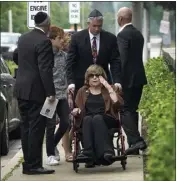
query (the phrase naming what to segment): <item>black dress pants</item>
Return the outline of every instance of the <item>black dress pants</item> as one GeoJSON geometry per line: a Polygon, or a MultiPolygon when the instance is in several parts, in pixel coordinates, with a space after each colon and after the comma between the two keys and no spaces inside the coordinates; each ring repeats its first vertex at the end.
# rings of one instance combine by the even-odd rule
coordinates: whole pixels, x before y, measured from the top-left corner
{"type": "Polygon", "coordinates": [[[42,167],[42,147],[46,124],[46,118],[41,115],[40,114],[43,104],[34,101],[30,101],[18,99],[18,104],[21,117],[21,135],[22,147],[24,158],[24,168],[28,169],[33,168],[38,168],[42,167]]]}
{"type": "Polygon", "coordinates": [[[99,159],[103,158],[104,154],[106,153],[110,153],[114,155],[114,150],[112,146],[112,140],[109,134],[109,129],[117,127],[117,124],[115,120],[111,118],[109,119],[107,116],[99,115],[100,114],[93,116],[85,116],[83,120],[82,128],[84,149],[83,154],[94,158],[99,159]]]}
{"type": "Polygon", "coordinates": [[[56,132],[55,134],[54,134],[56,126],[56,117],[55,115],[53,119],[48,119],[47,121],[46,138],[46,144],[47,156],[55,155],[54,151],[55,149],[55,148],[60,141],[63,136],[69,127],[69,107],[67,99],[60,99],[57,105],[56,112],[58,115],[60,119],[59,127],[56,132]]]}
{"type": "Polygon", "coordinates": [[[140,137],[140,134],[138,130],[138,113],[137,111],[139,103],[141,98],[143,87],[144,86],[138,86],[140,87],[124,88],[123,86],[123,93],[124,105],[121,112],[121,118],[122,126],[127,136],[128,141],[129,145],[134,144],[139,141],[144,139],[140,137]]]}

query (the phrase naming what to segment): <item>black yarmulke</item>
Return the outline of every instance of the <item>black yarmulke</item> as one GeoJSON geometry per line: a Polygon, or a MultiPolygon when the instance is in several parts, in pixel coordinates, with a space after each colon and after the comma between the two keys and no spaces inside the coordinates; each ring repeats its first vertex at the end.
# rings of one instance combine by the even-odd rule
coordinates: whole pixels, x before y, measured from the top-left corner
{"type": "Polygon", "coordinates": [[[88,17],[90,18],[91,17],[97,17],[104,16],[100,13],[102,12],[100,12],[96,9],[94,10],[90,13],[88,17]]]}
{"type": "Polygon", "coordinates": [[[35,24],[39,24],[43,22],[47,17],[47,13],[43,12],[39,12],[34,16],[34,20],[35,24]]]}

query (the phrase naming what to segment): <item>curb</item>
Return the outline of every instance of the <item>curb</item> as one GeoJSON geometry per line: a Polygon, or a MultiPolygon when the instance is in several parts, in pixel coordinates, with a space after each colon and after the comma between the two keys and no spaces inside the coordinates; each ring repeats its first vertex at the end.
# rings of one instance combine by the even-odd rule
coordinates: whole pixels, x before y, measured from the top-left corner
{"type": "Polygon", "coordinates": [[[5,176],[6,176],[11,173],[12,173],[12,170],[18,165],[20,160],[23,156],[22,149],[20,149],[16,154],[9,162],[1,171],[1,180],[3,180],[5,176]]]}

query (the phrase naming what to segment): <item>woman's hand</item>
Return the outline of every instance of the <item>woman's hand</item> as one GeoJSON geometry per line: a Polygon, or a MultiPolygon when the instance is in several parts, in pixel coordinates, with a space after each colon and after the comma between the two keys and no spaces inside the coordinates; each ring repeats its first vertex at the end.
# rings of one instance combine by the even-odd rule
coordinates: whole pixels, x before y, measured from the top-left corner
{"type": "Polygon", "coordinates": [[[109,91],[109,89],[112,89],[111,85],[109,85],[107,81],[101,76],[99,76],[99,79],[102,85],[109,91]]]}
{"type": "Polygon", "coordinates": [[[72,110],[74,106],[73,99],[73,95],[72,97],[71,93],[68,93],[68,103],[70,110],[72,110]]]}
{"type": "Polygon", "coordinates": [[[117,102],[118,100],[117,94],[116,93],[111,86],[112,85],[108,85],[110,84],[101,76],[99,76],[100,81],[103,85],[108,91],[110,95],[110,99],[111,98],[113,102],[117,102]]]}
{"type": "Polygon", "coordinates": [[[102,85],[103,83],[103,86],[107,89],[109,89],[111,87],[105,79],[100,75],[99,78],[102,85]]]}
{"type": "Polygon", "coordinates": [[[72,112],[72,115],[75,116],[81,113],[81,110],[78,108],[74,108],[72,112]]]}

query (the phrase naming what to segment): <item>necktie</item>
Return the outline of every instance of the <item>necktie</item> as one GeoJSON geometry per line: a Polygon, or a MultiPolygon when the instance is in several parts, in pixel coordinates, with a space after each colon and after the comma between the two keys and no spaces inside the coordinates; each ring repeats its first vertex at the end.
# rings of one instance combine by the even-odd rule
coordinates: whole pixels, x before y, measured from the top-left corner
{"type": "Polygon", "coordinates": [[[97,58],[97,50],[96,37],[93,37],[92,47],[92,51],[93,61],[95,65],[97,58]]]}

